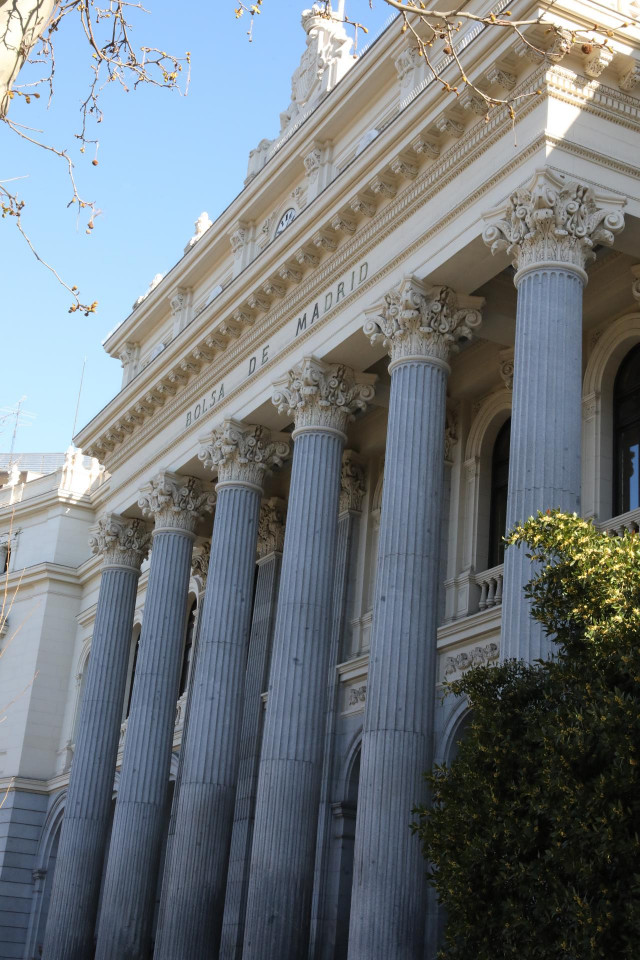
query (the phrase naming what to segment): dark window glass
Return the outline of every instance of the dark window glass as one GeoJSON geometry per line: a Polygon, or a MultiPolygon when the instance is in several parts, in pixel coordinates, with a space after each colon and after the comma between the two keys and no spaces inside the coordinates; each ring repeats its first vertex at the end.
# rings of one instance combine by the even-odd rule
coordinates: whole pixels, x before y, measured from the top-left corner
{"type": "Polygon", "coordinates": [[[189,613],[182,666],[179,692],[179,696],[183,695],[187,688],[189,672],[193,649],[194,630],[196,607],[196,603],[194,600],[189,613]]]}
{"type": "Polygon", "coordinates": [[[510,442],[510,427],[511,421],[509,418],[502,427],[497,435],[492,454],[489,537],[488,568],[495,566],[504,562],[504,545],[502,541],[506,528],[506,519],[510,442]]]}
{"type": "Polygon", "coordinates": [[[640,504],[640,344],[631,350],[622,363],[616,377],[614,388],[614,454],[615,458],[614,501],[613,509],[614,515],[619,515],[638,508],[640,504]]]}

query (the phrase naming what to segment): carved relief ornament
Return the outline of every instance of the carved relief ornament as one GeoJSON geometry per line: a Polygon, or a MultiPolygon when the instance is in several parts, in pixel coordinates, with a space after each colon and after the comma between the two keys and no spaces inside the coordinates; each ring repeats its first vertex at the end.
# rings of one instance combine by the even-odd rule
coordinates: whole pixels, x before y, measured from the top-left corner
{"type": "Polygon", "coordinates": [[[251,425],[229,419],[213,431],[198,455],[206,467],[218,470],[218,484],[229,483],[241,483],[255,486],[262,490],[265,475],[274,466],[280,466],[289,453],[289,444],[280,438],[273,440],[268,429],[259,425],[251,425]]]}
{"type": "Polygon", "coordinates": [[[204,590],[206,584],[210,561],[211,547],[211,543],[209,539],[195,545],[192,555],[192,574],[201,582],[201,589],[204,590]]]}
{"type": "Polygon", "coordinates": [[[163,528],[172,528],[193,533],[199,520],[212,511],[215,503],[215,493],[205,484],[192,477],[180,476],[170,472],[163,472],[154,477],[141,491],[138,504],[144,515],[154,518],[156,531],[163,528]]]}
{"type": "Polygon", "coordinates": [[[593,249],[596,244],[612,245],[615,234],[621,231],[624,225],[622,209],[626,201],[620,196],[600,193],[555,171],[540,169],[535,174],[529,185],[518,189],[510,196],[506,205],[484,216],[488,223],[483,232],[483,239],[493,253],[504,251],[512,258],[518,273],[542,265],[552,264],[572,268],[586,279],[584,269],[587,262],[595,256],[593,249]]]}
{"type": "Polygon", "coordinates": [[[341,487],[339,503],[339,512],[342,513],[348,510],[352,511],[361,512],[363,499],[366,491],[365,476],[365,468],[356,458],[352,451],[348,450],[343,453],[341,477],[341,487]]]}
{"type": "Polygon", "coordinates": [[[147,557],[151,542],[150,530],[148,524],[137,519],[129,520],[113,513],[107,515],[99,520],[97,530],[89,539],[89,545],[93,554],[102,553],[104,560],[104,566],[124,566],[139,571],[142,562],[147,557]]]}
{"type": "Polygon", "coordinates": [[[321,428],[345,432],[348,423],[358,410],[364,411],[374,395],[375,375],[357,374],[348,367],[340,364],[329,364],[312,357],[306,357],[282,378],[275,383],[272,401],[280,413],[285,412],[294,419],[296,429],[321,428]]]}
{"type": "Polygon", "coordinates": [[[371,315],[362,328],[373,344],[380,340],[388,350],[393,363],[411,358],[429,359],[446,363],[451,353],[458,349],[458,342],[471,338],[481,322],[481,308],[484,302],[483,298],[460,296],[446,286],[428,287],[414,277],[406,277],[384,297],[384,302],[366,311],[367,316],[371,315]]]}
{"type": "Polygon", "coordinates": [[[276,552],[281,553],[284,545],[285,525],[285,516],[286,510],[284,502],[275,496],[261,502],[258,530],[257,552],[260,559],[276,552]]]}

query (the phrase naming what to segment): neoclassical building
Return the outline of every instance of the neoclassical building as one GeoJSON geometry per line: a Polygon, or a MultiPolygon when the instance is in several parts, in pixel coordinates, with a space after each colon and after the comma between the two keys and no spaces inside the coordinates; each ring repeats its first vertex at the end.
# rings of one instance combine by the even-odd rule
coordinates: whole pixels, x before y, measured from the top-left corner
{"type": "MultiPolygon", "coordinates": [[[[152,284],[104,345],[123,366],[122,389],[81,432],[62,463],[34,478],[13,468],[0,475],[0,560],[12,607],[3,614],[0,669],[0,788],[0,958],[75,960],[433,960],[441,924],[410,823],[412,806],[424,798],[423,770],[452,757],[469,716],[468,704],[440,696],[446,680],[505,656],[534,659],[550,652],[522,597],[530,563],[520,550],[502,548],[505,529],[539,509],[578,510],[604,530],[638,529],[640,518],[640,43],[638,3],[558,0],[553,17],[567,27],[598,22],[612,33],[607,49],[526,28],[538,52],[506,31],[467,24],[458,35],[469,77],[484,90],[518,97],[515,124],[501,108],[489,114],[472,90],[453,97],[434,81],[395,21],[354,61],[344,27],[309,10],[301,16],[307,42],[277,137],[252,150],[244,189],[214,223],[203,213],[179,263],[152,284]]],[[[513,16],[527,17],[535,7],[516,1],[513,16]]],[[[453,82],[456,67],[443,54],[442,71],[453,82]]]]}

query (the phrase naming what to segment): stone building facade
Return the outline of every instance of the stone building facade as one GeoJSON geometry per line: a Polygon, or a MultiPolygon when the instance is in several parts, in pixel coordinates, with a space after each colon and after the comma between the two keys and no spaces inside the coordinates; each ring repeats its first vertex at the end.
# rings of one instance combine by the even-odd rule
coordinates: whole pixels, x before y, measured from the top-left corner
{"type": "MultiPolygon", "coordinates": [[[[508,655],[533,659],[550,652],[522,600],[528,560],[500,542],[506,527],[540,508],[576,509],[610,532],[638,528],[640,457],[640,34],[634,1],[560,0],[553,16],[567,26],[598,21],[613,32],[609,50],[552,42],[539,27],[526,34],[545,54],[514,44],[512,34],[472,25],[459,34],[471,79],[487,89],[520,96],[514,125],[505,111],[485,112],[471,94],[454,98],[433,82],[395,22],[355,61],[342,26],[305,11],[306,45],[277,138],[252,150],[244,190],[214,223],[203,213],[183,257],[165,277],[158,276],[104,345],[123,365],[122,390],[79,434],[64,466],[35,480],[15,478],[0,489],[0,533],[9,595],[16,595],[1,639],[0,702],[10,704],[0,728],[0,957],[33,960],[196,960],[421,960],[434,957],[440,918],[426,888],[420,851],[408,828],[412,806],[423,798],[422,770],[451,756],[468,720],[468,705],[439,696],[445,680],[508,655]]],[[[527,16],[531,5],[516,2],[513,15],[527,16]]]]}

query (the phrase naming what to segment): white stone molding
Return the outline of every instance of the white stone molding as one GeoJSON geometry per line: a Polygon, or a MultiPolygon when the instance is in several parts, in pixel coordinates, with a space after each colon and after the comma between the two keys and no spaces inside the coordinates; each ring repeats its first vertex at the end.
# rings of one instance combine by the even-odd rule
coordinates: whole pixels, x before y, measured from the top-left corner
{"type": "Polygon", "coordinates": [[[350,202],[350,209],[356,214],[365,216],[369,218],[373,217],[375,213],[376,207],[375,201],[371,199],[362,193],[358,193],[350,202]]]}
{"type": "Polygon", "coordinates": [[[158,273],[153,278],[147,290],[133,302],[132,309],[135,310],[161,282],[164,278],[164,274],[158,273]]]}
{"type": "Polygon", "coordinates": [[[314,146],[310,153],[305,156],[303,162],[306,175],[310,183],[313,183],[317,178],[319,174],[322,157],[322,149],[318,146],[314,146]]]}
{"type": "Polygon", "coordinates": [[[194,233],[188,242],[184,249],[184,253],[187,253],[201,238],[208,229],[212,226],[212,222],[206,211],[203,211],[194,223],[194,233]]]}
{"type": "Polygon", "coordinates": [[[375,375],[355,373],[352,369],[340,364],[330,364],[313,357],[304,357],[300,363],[288,371],[286,375],[275,382],[272,401],[280,413],[286,412],[295,421],[295,431],[317,428],[336,430],[344,434],[349,421],[353,420],[356,412],[364,411],[374,396],[375,375]]]}
{"type": "Polygon", "coordinates": [[[381,174],[375,176],[369,185],[371,190],[375,195],[384,197],[388,199],[393,199],[397,192],[397,185],[394,178],[381,174]]]}
{"type": "Polygon", "coordinates": [[[348,511],[361,512],[363,500],[366,492],[366,471],[364,465],[360,463],[357,454],[350,450],[345,450],[342,457],[341,486],[339,505],[339,514],[348,511]]]}
{"type": "Polygon", "coordinates": [[[334,231],[349,234],[354,234],[356,230],[356,224],[354,220],[346,214],[338,213],[331,219],[331,226],[334,231]]]}
{"type": "Polygon", "coordinates": [[[436,128],[441,135],[448,135],[458,139],[464,134],[464,125],[453,118],[445,114],[441,114],[437,119],[435,123],[436,128]]]}
{"type": "Polygon", "coordinates": [[[97,529],[89,538],[89,546],[93,554],[103,554],[103,567],[112,566],[124,566],[139,571],[142,563],[147,557],[151,543],[151,535],[149,525],[137,519],[128,520],[115,513],[110,513],[98,520],[97,529]]]}
{"type": "Polygon", "coordinates": [[[212,512],[215,502],[215,495],[208,484],[203,484],[194,477],[180,476],[167,470],[155,476],[141,489],[138,504],[144,516],[153,518],[155,525],[155,532],[162,529],[174,529],[193,534],[197,523],[208,513],[212,512]]]}
{"type": "Polygon", "coordinates": [[[119,356],[123,369],[122,386],[123,388],[135,377],[139,370],[140,354],[140,344],[135,342],[126,342],[119,356]]]}
{"type": "Polygon", "coordinates": [[[281,498],[273,497],[262,501],[260,509],[258,528],[257,553],[259,560],[275,552],[281,553],[284,547],[286,504],[281,498]]]}
{"type": "Polygon", "coordinates": [[[291,282],[298,283],[302,278],[302,271],[296,267],[292,266],[290,263],[286,263],[278,270],[278,276],[286,282],[291,282]]]}
{"type": "Polygon", "coordinates": [[[180,286],[175,288],[168,298],[170,306],[173,323],[173,336],[175,336],[188,324],[190,317],[190,310],[192,302],[192,289],[180,286]]]}
{"type": "Polygon", "coordinates": [[[296,252],[295,257],[296,262],[305,267],[314,267],[318,265],[319,261],[319,257],[313,252],[307,248],[302,248],[296,252]]]}
{"type": "Polygon", "coordinates": [[[367,318],[363,329],[366,336],[374,343],[381,341],[390,354],[392,363],[411,358],[419,358],[445,363],[456,349],[459,341],[471,338],[481,322],[481,308],[484,302],[483,298],[459,296],[446,286],[429,287],[413,276],[407,276],[384,297],[384,301],[365,311],[367,318]]]}
{"type": "Polygon", "coordinates": [[[409,180],[414,180],[418,173],[418,165],[405,155],[399,155],[391,161],[390,168],[394,175],[409,180]]]}
{"type": "Polygon", "coordinates": [[[312,237],[312,243],[319,249],[328,251],[332,251],[336,249],[338,244],[336,237],[325,230],[320,230],[312,237]]]}
{"type": "Polygon", "coordinates": [[[412,140],[411,147],[416,154],[428,156],[432,159],[437,159],[440,155],[440,146],[435,139],[424,134],[420,134],[412,140]]]}
{"type": "Polygon", "coordinates": [[[488,113],[489,107],[485,99],[475,90],[467,87],[462,93],[459,98],[461,104],[464,109],[478,116],[484,116],[488,113]]]}
{"type": "Polygon", "coordinates": [[[445,660],[445,668],[444,672],[446,677],[453,677],[457,672],[461,673],[465,672],[469,669],[479,666],[485,666],[493,662],[497,662],[499,657],[499,644],[493,641],[481,646],[479,645],[454,655],[447,656],[445,660]]]}
{"type": "Polygon", "coordinates": [[[586,74],[591,78],[597,79],[607,67],[611,64],[614,55],[612,50],[607,47],[600,45],[595,45],[585,44],[582,49],[583,55],[583,68],[586,74]],[[591,49],[584,49],[590,47],[591,49]]]}
{"type": "Polygon", "coordinates": [[[513,90],[516,85],[517,77],[514,73],[504,69],[495,64],[486,74],[486,81],[491,84],[498,86],[505,90],[509,91],[513,90]]]}
{"type": "Polygon", "coordinates": [[[611,518],[613,507],[613,390],[616,373],[621,363],[630,350],[640,342],[640,309],[620,318],[607,326],[596,342],[587,361],[583,383],[583,446],[582,469],[582,508],[584,516],[592,517],[602,522],[611,518]]]}
{"type": "Polygon", "coordinates": [[[512,258],[516,271],[516,282],[524,271],[550,265],[573,269],[586,281],[585,264],[596,255],[592,251],[596,244],[611,246],[615,236],[624,226],[623,208],[626,202],[623,197],[597,192],[591,188],[549,168],[542,168],[537,170],[529,184],[516,190],[505,205],[486,214],[484,218],[487,224],[483,232],[483,239],[493,253],[504,251],[512,258]]]}
{"type": "Polygon", "coordinates": [[[265,477],[272,467],[280,467],[289,454],[289,444],[279,437],[274,439],[268,429],[260,425],[247,424],[227,418],[206,440],[198,455],[205,467],[217,470],[218,484],[241,484],[257,488],[262,492],[265,477]]]}
{"type": "Polygon", "coordinates": [[[508,348],[499,352],[498,356],[499,362],[499,371],[502,382],[507,390],[513,391],[514,365],[514,348],[508,348]]]}
{"type": "Polygon", "coordinates": [[[626,93],[632,93],[640,84],[640,62],[635,61],[630,63],[628,62],[618,76],[618,85],[620,89],[626,93]]]}

